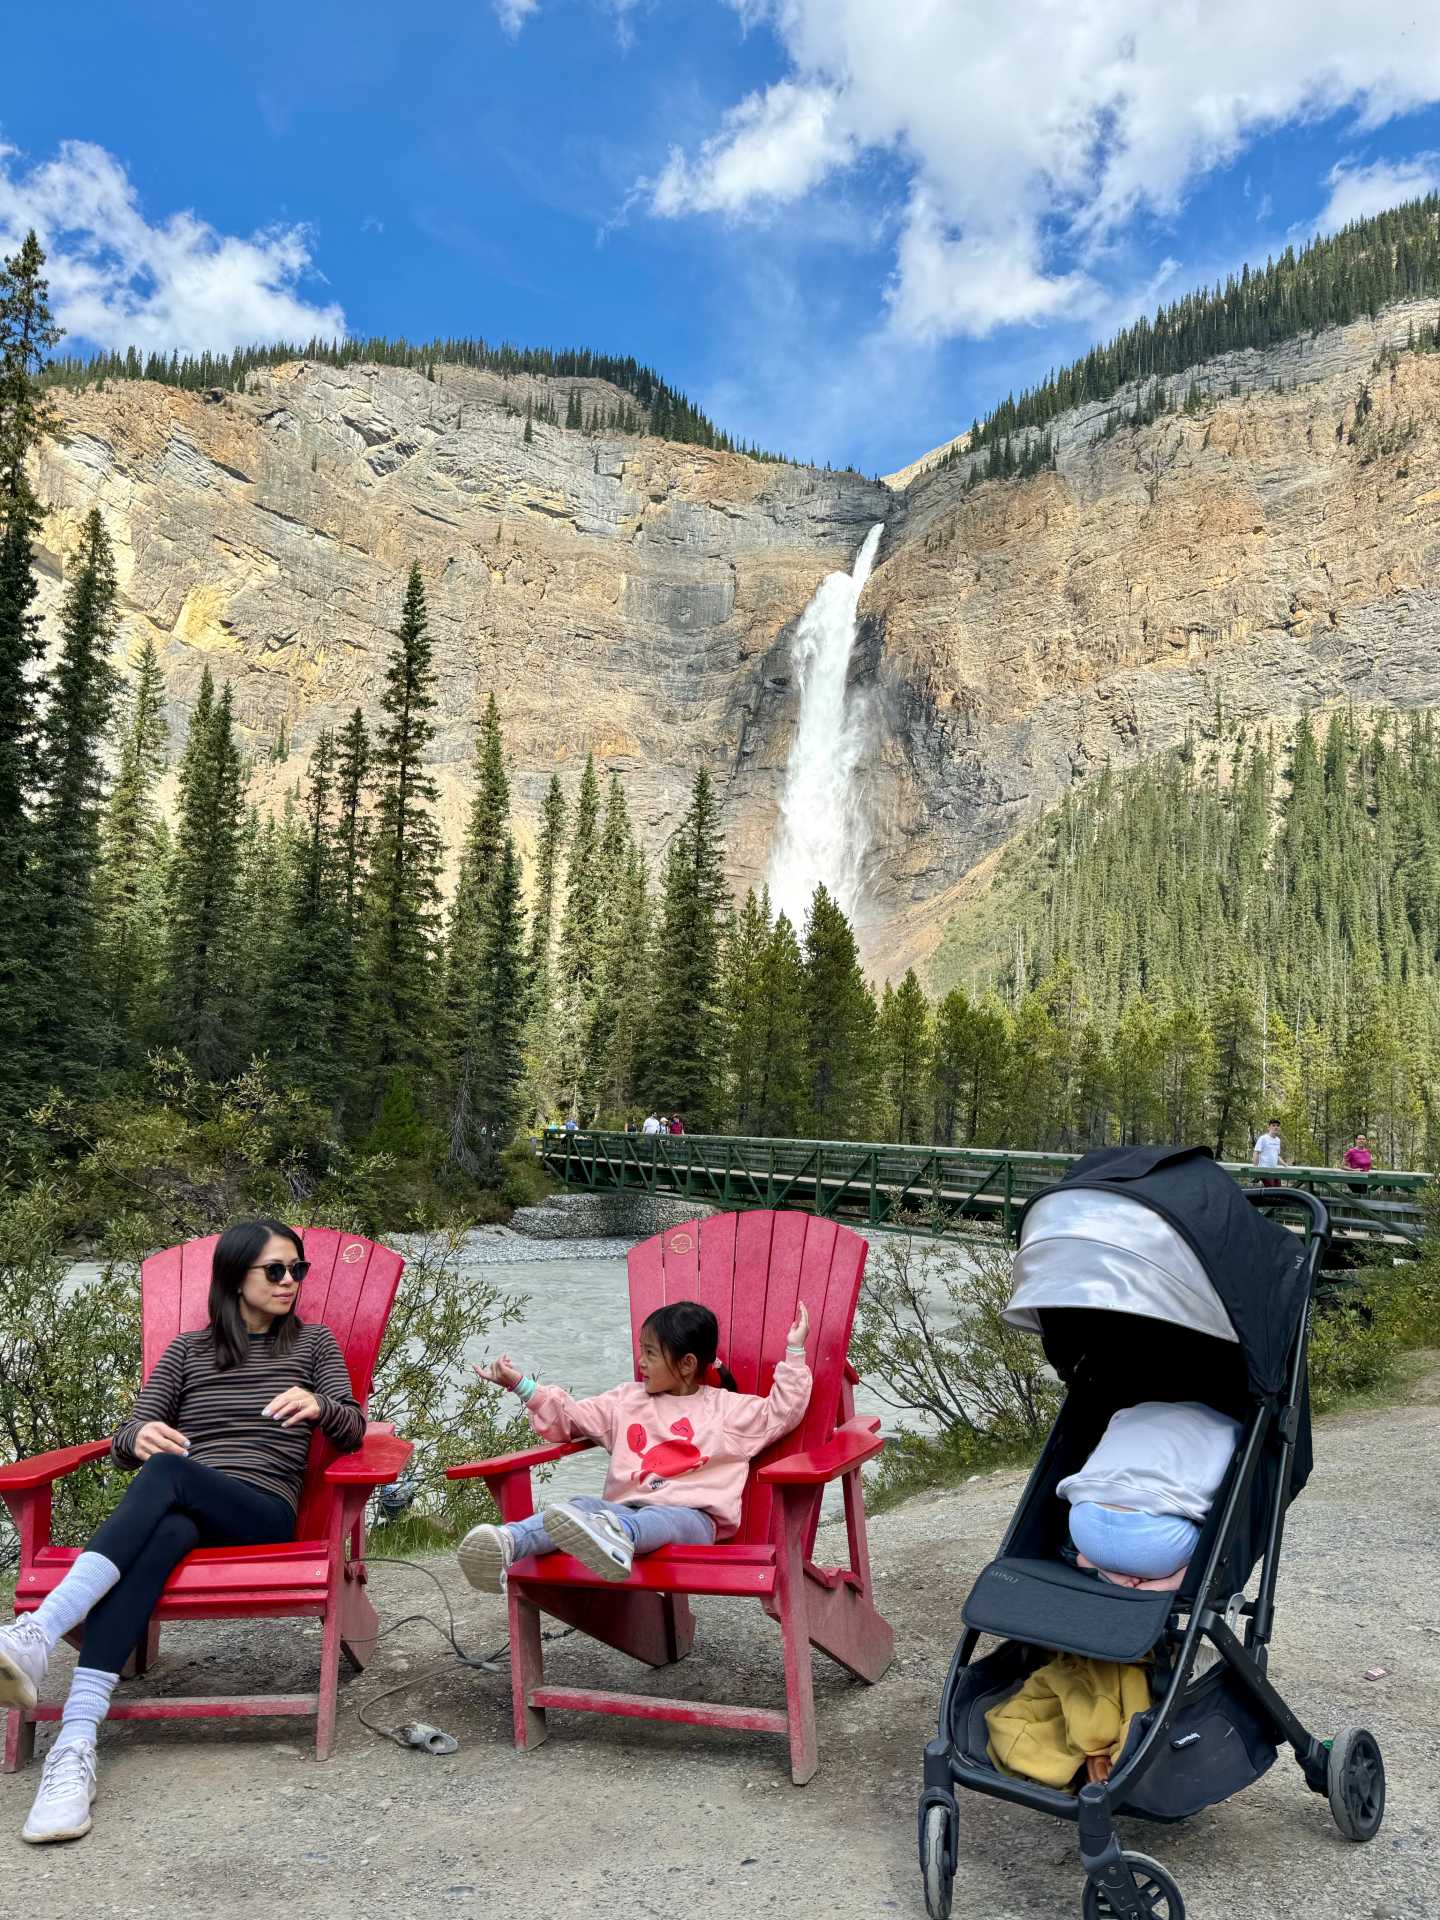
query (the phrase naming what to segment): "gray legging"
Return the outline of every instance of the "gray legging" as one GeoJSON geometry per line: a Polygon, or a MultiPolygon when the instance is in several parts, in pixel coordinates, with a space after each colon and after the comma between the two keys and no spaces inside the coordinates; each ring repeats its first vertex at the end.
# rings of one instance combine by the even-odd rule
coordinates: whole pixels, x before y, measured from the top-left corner
{"type": "MultiPolygon", "coordinates": [[[[712,1544],[715,1538],[715,1525],[710,1516],[699,1509],[679,1506],[617,1503],[590,1496],[576,1496],[565,1503],[585,1511],[609,1514],[631,1537],[636,1555],[645,1555],[671,1543],[712,1544]]],[[[552,1553],[558,1550],[545,1530],[543,1513],[510,1524],[515,1546],[515,1558],[552,1553]]]]}

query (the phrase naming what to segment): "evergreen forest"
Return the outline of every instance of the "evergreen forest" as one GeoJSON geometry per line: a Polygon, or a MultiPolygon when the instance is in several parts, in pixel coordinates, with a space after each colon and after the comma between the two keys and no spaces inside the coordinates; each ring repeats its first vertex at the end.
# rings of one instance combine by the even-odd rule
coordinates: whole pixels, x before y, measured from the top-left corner
{"type": "Polygon", "coordinates": [[[1163,383],[1216,357],[1248,348],[1260,350],[1365,317],[1373,319],[1388,304],[1440,295],[1440,195],[1430,194],[1317,237],[1298,251],[1292,246],[1254,272],[1248,266],[1210,289],[1197,289],[1144,317],[1018,396],[1010,395],[970,429],[966,443],[951,450],[941,465],[970,461],[971,479],[1024,477],[1052,463],[1050,424],[1073,408],[1108,400],[1128,387],[1146,388],[1131,413],[1111,415],[1115,423],[1143,424],[1188,399],[1163,383]]]}

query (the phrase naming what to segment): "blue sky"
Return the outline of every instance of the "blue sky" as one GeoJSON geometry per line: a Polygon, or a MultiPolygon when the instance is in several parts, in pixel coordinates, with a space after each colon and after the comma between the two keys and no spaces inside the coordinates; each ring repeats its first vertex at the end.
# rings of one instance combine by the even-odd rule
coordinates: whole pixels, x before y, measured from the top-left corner
{"type": "Polygon", "coordinates": [[[1326,226],[1440,184],[1440,16],[1407,0],[1209,1],[1205,7],[1137,0],[740,0],[475,0],[447,10],[255,0],[243,10],[88,0],[50,15],[30,9],[7,27],[8,73],[0,73],[0,245],[36,222],[52,255],[55,296],[75,342],[196,347],[299,332],[472,333],[530,344],[594,346],[647,359],[734,432],[803,457],[887,472],[967,425],[972,416],[1150,304],[1326,226]]]}

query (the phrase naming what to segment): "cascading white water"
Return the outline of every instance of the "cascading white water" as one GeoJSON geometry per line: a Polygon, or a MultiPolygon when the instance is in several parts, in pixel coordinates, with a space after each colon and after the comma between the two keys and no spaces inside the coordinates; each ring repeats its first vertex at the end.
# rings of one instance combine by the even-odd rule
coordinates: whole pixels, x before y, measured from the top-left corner
{"type": "Polygon", "coordinates": [[[854,779],[864,741],[864,716],[859,703],[847,700],[848,669],[856,632],[858,602],[871,571],[883,529],[882,522],[870,530],[849,573],[834,571],[824,579],[799,622],[793,646],[800,701],[799,719],[788,762],[767,878],[775,910],[785,912],[799,933],[817,885],[823,884],[847,915],[853,917],[860,893],[866,822],[854,779]]]}

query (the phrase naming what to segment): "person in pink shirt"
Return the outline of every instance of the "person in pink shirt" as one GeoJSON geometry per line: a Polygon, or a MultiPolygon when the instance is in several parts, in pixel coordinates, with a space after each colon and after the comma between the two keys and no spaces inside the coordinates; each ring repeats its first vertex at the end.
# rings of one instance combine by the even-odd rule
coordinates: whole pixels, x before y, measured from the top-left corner
{"type": "Polygon", "coordinates": [[[1356,1136],[1353,1144],[1344,1154],[1342,1164],[1346,1169],[1357,1172],[1367,1173],[1372,1170],[1373,1162],[1365,1134],[1361,1133],[1356,1136]]]}
{"type": "Polygon", "coordinates": [[[800,1304],[768,1396],[741,1394],[727,1368],[717,1365],[718,1324],[713,1311],[694,1301],[678,1301],[657,1310],[642,1323],[638,1380],[578,1401],[561,1387],[537,1383],[504,1354],[476,1373],[516,1392],[539,1439],[554,1443],[591,1438],[611,1453],[602,1497],[576,1496],[519,1522],[476,1525],[458,1546],[458,1561],[469,1583],[482,1591],[503,1592],[513,1562],[530,1555],[566,1551],[606,1580],[627,1579],[635,1558],[672,1543],[709,1544],[736,1532],[751,1459],[798,1424],[808,1406],[813,1380],[804,1355],[809,1332],[808,1309],[800,1304]]]}

